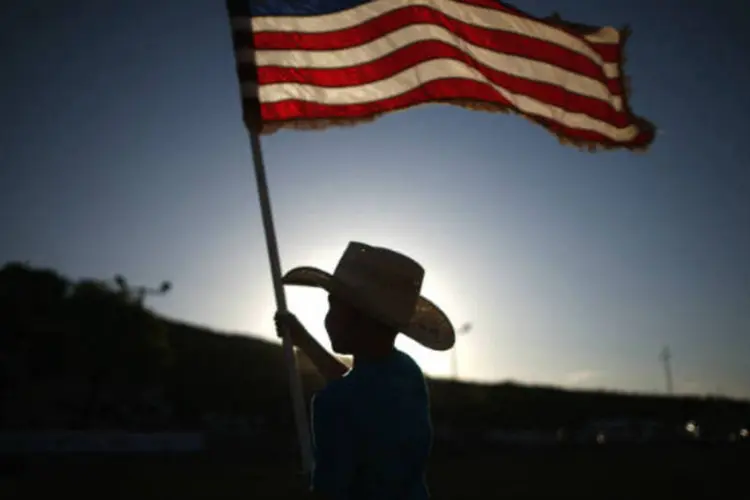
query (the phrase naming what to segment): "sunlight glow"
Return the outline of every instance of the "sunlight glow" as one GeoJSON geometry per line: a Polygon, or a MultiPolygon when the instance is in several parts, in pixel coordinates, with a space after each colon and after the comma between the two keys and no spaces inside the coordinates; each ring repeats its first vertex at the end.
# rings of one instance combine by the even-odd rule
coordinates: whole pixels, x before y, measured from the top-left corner
{"type": "MultiPolygon", "coordinates": [[[[454,292],[455,287],[450,286],[441,270],[451,268],[435,265],[444,263],[436,258],[433,251],[423,252],[425,259],[422,263],[427,271],[422,290],[423,295],[437,304],[449,317],[457,329],[467,320],[471,321],[471,305],[462,303],[461,297],[454,292]]],[[[324,291],[300,287],[285,287],[288,310],[294,312],[311,334],[325,347],[331,348],[324,327],[324,320],[328,307],[327,296],[324,291]]],[[[291,248],[284,256],[286,270],[301,265],[310,265],[332,272],[348,240],[341,238],[334,238],[313,249],[306,247],[291,248]]],[[[452,375],[452,351],[440,352],[432,351],[423,347],[405,336],[401,335],[397,338],[396,346],[414,358],[427,375],[444,377],[452,375]]],[[[272,320],[275,309],[275,304],[272,294],[268,295],[262,307],[258,307],[259,317],[254,318],[253,332],[262,332],[264,337],[275,339],[272,320]]],[[[470,376],[472,361],[470,352],[463,350],[460,355],[462,365],[466,367],[461,373],[470,376]]],[[[380,238],[375,233],[370,240],[375,244],[396,246],[391,238],[380,238]]],[[[409,248],[401,250],[407,253],[421,254],[409,248]]]]}
{"type": "Polygon", "coordinates": [[[290,311],[294,312],[302,323],[306,326],[311,335],[312,335],[326,347],[330,347],[324,325],[325,317],[328,310],[328,298],[326,292],[322,290],[312,288],[294,287],[287,288],[287,304],[290,311]]]}

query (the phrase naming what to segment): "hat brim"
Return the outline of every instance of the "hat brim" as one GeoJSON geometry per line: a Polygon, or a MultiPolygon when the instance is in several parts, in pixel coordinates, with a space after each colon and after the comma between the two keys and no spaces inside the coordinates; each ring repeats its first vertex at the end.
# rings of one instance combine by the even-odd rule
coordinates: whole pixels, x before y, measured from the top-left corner
{"type": "MultiPolygon", "coordinates": [[[[400,329],[401,333],[427,348],[438,351],[446,351],[452,348],[455,342],[455,331],[447,315],[436,305],[421,295],[418,300],[408,326],[400,329]]],[[[299,267],[291,270],[282,277],[282,283],[286,285],[303,286],[319,288],[332,293],[336,292],[335,279],[330,273],[314,267],[299,267]]]]}

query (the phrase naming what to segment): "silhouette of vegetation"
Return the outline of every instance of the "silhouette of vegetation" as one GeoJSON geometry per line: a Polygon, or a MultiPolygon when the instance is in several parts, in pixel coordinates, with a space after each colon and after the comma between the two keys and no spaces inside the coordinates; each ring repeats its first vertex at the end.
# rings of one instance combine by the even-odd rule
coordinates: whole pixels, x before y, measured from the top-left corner
{"type": "Polygon", "coordinates": [[[127,413],[138,407],[148,390],[159,386],[172,361],[167,330],[163,322],[142,307],[137,297],[124,288],[114,289],[105,282],[88,280],[72,283],[51,270],[35,270],[24,264],[12,263],[0,269],[0,348],[3,353],[3,423],[9,426],[41,426],[76,427],[100,424],[119,424],[128,419],[127,413]]]}
{"type": "MultiPolygon", "coordinates": [[[[34,268],[24,263],[9,263],[0,270],[0,426],[7,429],[32,428],[202,428],[214,416],[230,416],[265,422],[266,427],[287,428],[293,424],[282,352],[277,344],[239,335],[222,334],[158,317],[143,304],[144,289],[131,287],[121,275],[108,282],[93,280],[70,281],[52,270],[34,268]]],[[[649,396],[525,386],[511,383],[485,385],[429,380],[435,422],[465,428],[527,428],[555,430],[580,426],[592,419],[633,418],[654,420],[669,426],[681,426],[690,419],[699,421],[704,428],[737,429],[750,423],[750,403],[717,398],[649,396]]],[[[304,388],[309,396],[324,383],[301,359],[304,388]]],[[[166,281],[155,291],[167,294],[172,284],[166,281]]]]}

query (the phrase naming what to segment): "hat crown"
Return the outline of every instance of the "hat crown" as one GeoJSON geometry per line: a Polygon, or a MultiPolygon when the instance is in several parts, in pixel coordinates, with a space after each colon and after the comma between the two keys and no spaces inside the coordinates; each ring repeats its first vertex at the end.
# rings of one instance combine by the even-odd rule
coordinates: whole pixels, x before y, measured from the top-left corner
{"type": "Polygon", "coordinates": [[[398,327],[408,325],[420,295],[424,274],[422,266],[407,256],[386,248],[373,247],[359,242],[351,242],[340,259],[333,276],[357,296],[357,302],[364,303],[381,317],[392,318],[394,326],[398,327]]]}

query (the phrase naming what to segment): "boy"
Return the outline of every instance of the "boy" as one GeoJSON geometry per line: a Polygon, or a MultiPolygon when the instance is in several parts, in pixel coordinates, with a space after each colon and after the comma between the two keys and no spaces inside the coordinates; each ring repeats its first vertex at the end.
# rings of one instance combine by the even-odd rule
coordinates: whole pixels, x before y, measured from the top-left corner
{"type": "Polygon", "coordinates": [[[454,329],[443,311],[420,295],[424,271],[418,263],[406,256],[390,250],[352,242],[345,251],[333,275],[311,267],[296,268],[285,275],[282,281],[288,285],[314,286],[329,293],[329,310],[324,322],[334,352],[354,356],[354,365],[351,371],[314,340],[292,313],[277,312],[276,321],[279,332],[288,331],[294,344],[305,352],[329,383],[314,397],[311,411],[315,465],[312,484],[314,495],[325,500],[420,500],[430,498],[423,478],[433,439],[429,410],[429,396],[422,371],[410,357],[394,347],[396,335],[403,333],[425,346],[437,350],[449,350],[454,344],[454,329]]]}

